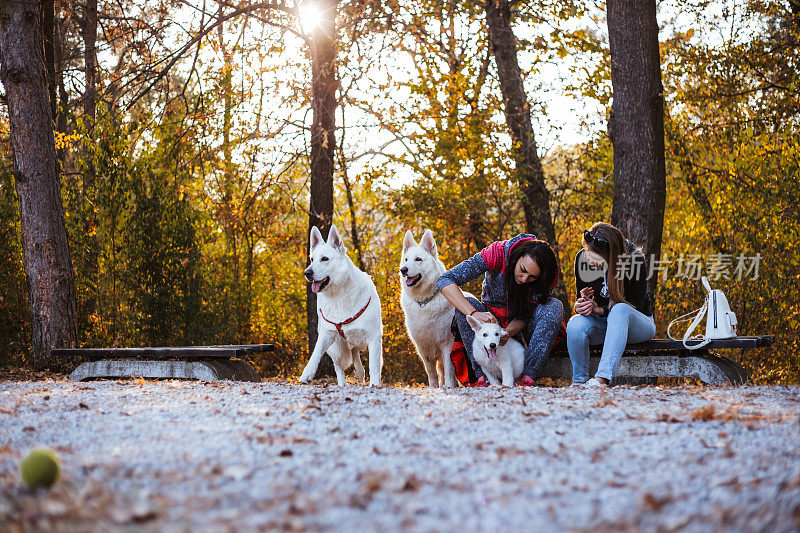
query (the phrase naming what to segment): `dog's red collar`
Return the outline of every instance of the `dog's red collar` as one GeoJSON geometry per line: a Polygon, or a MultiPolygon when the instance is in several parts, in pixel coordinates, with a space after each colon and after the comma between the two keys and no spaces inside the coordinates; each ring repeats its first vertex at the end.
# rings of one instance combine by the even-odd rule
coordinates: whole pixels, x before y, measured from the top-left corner
{"type": "Polygon", "coordinates": [[[339,334],[346,340],[346,337],[342,327],[343,326],[353,322],[354,321],[359,318],[368,307],[371,301],[371,296],[368,301],[364,307],[360,310],[352,317],[344,321],[338,323],[331,321],[326,318],[322,312],[321,307],[319,310],[320,316],[327,322],[335,326],[339,334]]]}

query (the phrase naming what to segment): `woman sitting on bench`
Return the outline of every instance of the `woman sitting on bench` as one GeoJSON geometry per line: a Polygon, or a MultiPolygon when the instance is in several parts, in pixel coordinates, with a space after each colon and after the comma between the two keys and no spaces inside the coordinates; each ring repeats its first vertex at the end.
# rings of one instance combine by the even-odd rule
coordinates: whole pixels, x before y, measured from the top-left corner
{"type": "Polygon", "coordinates": [[[647,292],[648,265],[641,249],[626,239],[617,227],[606,223],[595,223],[590,230],[584,230],[583,249],[576,254],[575,269],[577,298],[574,307],[576,313],[567,324],[567,346],[573,369],[573,385],[603,387],[607,386],[613,378],[627,344],[647,341],[655,336],[656,328],[653,316],[653,304],[647,292]],[[603,345],[602,355],[596,375],[589,380],[590,345],[603,345]]]}

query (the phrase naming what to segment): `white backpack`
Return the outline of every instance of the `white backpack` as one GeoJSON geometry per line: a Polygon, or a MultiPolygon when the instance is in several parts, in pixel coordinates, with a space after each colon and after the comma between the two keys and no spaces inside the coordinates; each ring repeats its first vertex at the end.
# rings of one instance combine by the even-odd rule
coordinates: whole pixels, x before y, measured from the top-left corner
{"type": "Polygon", "coordinates": [[[688,322],[693,314],[698,313],[684,335],[682,341],[685,348],[690,350],[699,349],[709,344],[712,340],[733,338],[737,336],[736,328],[737,322],[736,315],[731,311],[727,298],[721,290],[712,290],[706,277],[702,277],[702,282],[708,293],[705,298],[704,304],[699,309],[678,317],[669,324],[667,331],[669,338],[673,340],[678,340],[670,335],[670,329],[675,323],[688,322]],[[692,332],[704,317],[706,318],[706,331],[705,336],[690,337],[692,332]],[[688,340],[698,340],[697,344],[688,345],[688,340]]]}

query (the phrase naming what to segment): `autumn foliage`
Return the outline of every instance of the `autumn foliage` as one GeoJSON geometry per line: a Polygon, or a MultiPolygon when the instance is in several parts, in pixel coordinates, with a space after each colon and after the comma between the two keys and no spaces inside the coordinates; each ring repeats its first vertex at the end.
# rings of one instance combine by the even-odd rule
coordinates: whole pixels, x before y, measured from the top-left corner
{"type": "MultiPolygon", "coordinates": [[[[197,19],[191,35],[177,35],[178,3],[152,0],[100,4],[99,71],[96,117],[86,117],[81,106],[84,61],[79,27],[66,2],[55,5],[62,52],[56,129],[67,227],[77,288],[79,344],[90,347],[109,346],[276,343],[277,351],[252,361],[265,376],[294,376],[307,358],[304,279],[308,219],[310,52],[294,11],[275,7],[243,12],[198,39],[197,19]]],[[[704,275],[715,259],[730,261],[730,269],[711,283],[728,295],[742,335],[775,334],[774,348],[732,354],[758,383],[796,383],[800,374],[800,308],[793,302],[800,277],[800,138],[797,134],[800,118],[800,15],[783,2],[751,0],[733,10],[724,2],[685,0],[659,4],[661,60],[666,103],[667,202],[661,253],[671,266],[661,277],[655,297],[659,338],[671,319],[702,305],[703,290],[698,280],[678,276],[677,259],[698,255],[704,275]],[[736,257],[761,257],[759,272],[736,279],[736,257]]],[[[480,2],[341,2],[337,30],[339,93],[336,139],[334,220],[351,244],[357,231],[364,265],[375,281],[383,305],[386,380],[421,383],[425,373],[403,326],[397,271],[403,232],[433,229],[445,265],[459,262],[492,241],[513,236],[525,228],[519,184],[513,176],[513,155],[480,2]]],[[[533,119],[539,138],[559,140],[558,120],[538,96],[552,89],[550,64],[562,64],[558,88],[583,106],[584,143],[542,142],[541,153],[559,255],[569,293],[575,291],[572,266],[583,228],[609,217],[613,190],[612,148],[604,126],[611,106],[608,44],[602,10],[584,4],[542,1],[518,4],[513,20],[533,119]]],[[[24,365],[30,333],[18,214],[9,159],[8,120],[3,105],[0,126],[3,145],[0,173],[0,364],[24,365]]]]}

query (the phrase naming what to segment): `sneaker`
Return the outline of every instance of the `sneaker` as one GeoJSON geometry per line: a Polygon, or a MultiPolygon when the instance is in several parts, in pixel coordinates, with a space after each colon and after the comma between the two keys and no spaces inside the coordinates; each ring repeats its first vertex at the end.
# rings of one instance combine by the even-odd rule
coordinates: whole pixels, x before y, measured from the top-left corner
{"type": "Polygon", "coordinates": [[[594,378],[589,379],[584,385],[584,387],[589,388],[606,388],[609,386],[606,384],[601,382],[596,378],[592,377],[594,378]]]}
{"type": "Polygon", "coordinates": [[[572,382],[570,386],[570,388],[585,388],[587,383],[588,382],[572,382]]]}
{"type": "Polygon", "coordinates": [[[476,387],[488,387],[490,384],[486,379],[485,377],[481,376],[480,376],[477,381],[473,386],[476,387]]]}
{"type": "Polygon", "coordinates": [[[534,379],[527,375],[523,377],[523,378],[518,384],[517,382],[517,386],[533,386],[536,384],[535,383],[534,379]]]}

